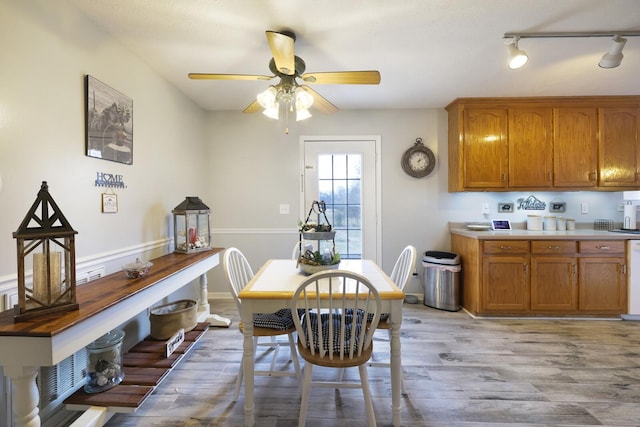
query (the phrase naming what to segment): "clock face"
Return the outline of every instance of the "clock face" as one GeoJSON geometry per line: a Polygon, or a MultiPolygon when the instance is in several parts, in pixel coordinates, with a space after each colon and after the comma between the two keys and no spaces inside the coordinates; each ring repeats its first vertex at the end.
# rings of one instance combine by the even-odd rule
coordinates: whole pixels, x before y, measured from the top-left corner
{"type": "Polygon", "coordinates": [[[432,151],[428,148],[421,144],[416,144],[415,146],[408,149],[404,154],[401,161],[401,165],[406,173],[413,177],[420,178],[427,176],[432,172],[435,166],[435,157],[432,151]]]}
{"type": "Polygon", "coordinates": [[[417,172],[421,172],[425,171],[428,167],[430,162],[428,157],[426,153],[421,151],[417,151],[412,154],[409,158],[409,164],[412,170],[417,172]]]}

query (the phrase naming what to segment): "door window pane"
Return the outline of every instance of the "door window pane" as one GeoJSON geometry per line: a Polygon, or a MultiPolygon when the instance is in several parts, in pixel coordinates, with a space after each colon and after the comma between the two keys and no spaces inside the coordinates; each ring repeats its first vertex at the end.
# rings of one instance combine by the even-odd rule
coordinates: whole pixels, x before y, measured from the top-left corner
{"type": "Polygon", "coordinates": [[[362,247],[361,176],[362,156],[358,154],[335,154],[331,155],[318,155],[318,177],[319,199],[325,201],[327,209],[326,214],[336,233],[336,249],[343,259],[359,259],[362,255],[362,247]]]}

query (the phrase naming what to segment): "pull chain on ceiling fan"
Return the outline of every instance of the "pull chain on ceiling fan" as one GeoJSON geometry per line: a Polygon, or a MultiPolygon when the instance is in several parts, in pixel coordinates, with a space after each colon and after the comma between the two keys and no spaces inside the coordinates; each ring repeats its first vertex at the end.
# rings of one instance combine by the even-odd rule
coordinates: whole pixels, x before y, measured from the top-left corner
{"type": "Polygon", "coordinates": [[[338,108],[307,85],[300,85],[296,79],[300,78],[303,82],[311,84],[369,84],[376,85],[380,83],[380,73],[374,70],[366,71],[320,72],[305,74],[306,66],[305,62],[294,53],[295,35],[289,32],[266,31],[266,35],[273,57],[269,63],[269,69],[274,74],[270,76],[262,75],[227,74],[193,73],[188,74],[190,79],[209,80],[261,80],[268,81],[276,77],[280,79],[278,83],[271,86],[257,95],[256,100],[243,110],[244,113],[254,113],[263,108],[263,113],[272,119],[278,119],[280,108],[283,107],[288,119],[288,114],[295,112],[297,120],[303,120],[312,116],[308,110],[312,106],[324,113],[329,114],[336,112],[338,108]]]}

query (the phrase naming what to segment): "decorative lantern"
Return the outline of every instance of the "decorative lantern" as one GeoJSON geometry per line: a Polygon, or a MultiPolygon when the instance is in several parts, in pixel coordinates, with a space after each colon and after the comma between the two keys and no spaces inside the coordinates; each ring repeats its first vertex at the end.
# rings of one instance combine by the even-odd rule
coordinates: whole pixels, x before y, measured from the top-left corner
{"type": "Polygon", "coordinates": [[[15,308],[14,320],[19,321],[49,313],[76,310],[79,306],[76,301],[75,248],[74,238],[77,233],[70,225],[49,193],[47,183],[43,181],[35,201],[17,231],[12,234],[17,243],[18,283],[18,304],[15,308]],[[29,275],[32,279],[28,283],[29,275]],[[27,274],[30,269],[32,274],[27,274]]]}
{"type": "Polygon", "coordinates": [[[182,203],[175,207],[173,211],[174,227],[174,251],[181,253],[191,253],[211,249],[210,210],[208,206],[204,204],[199,197],[187,197],[182,203]]]}

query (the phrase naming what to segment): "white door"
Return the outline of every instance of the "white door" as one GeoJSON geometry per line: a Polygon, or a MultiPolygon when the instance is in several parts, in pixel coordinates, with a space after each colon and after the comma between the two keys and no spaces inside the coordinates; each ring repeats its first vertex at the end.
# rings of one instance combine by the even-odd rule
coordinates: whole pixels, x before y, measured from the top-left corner
{"type": "MultiPolygon", "coordinates": [[[[301,149],[302,187],[300,218],[305,221],[314,200],[326,202],[328,219],[336,232],[336,249],[343,259],[371,259],[377,262],[380,260],[380,240],[381,232],[379,219],[381,207],[380,198],[380,136],[315,137],[303,136],[300,140],[301,149]]],[[[316,221],[315,214],[311,219],[316,221]]]]}

